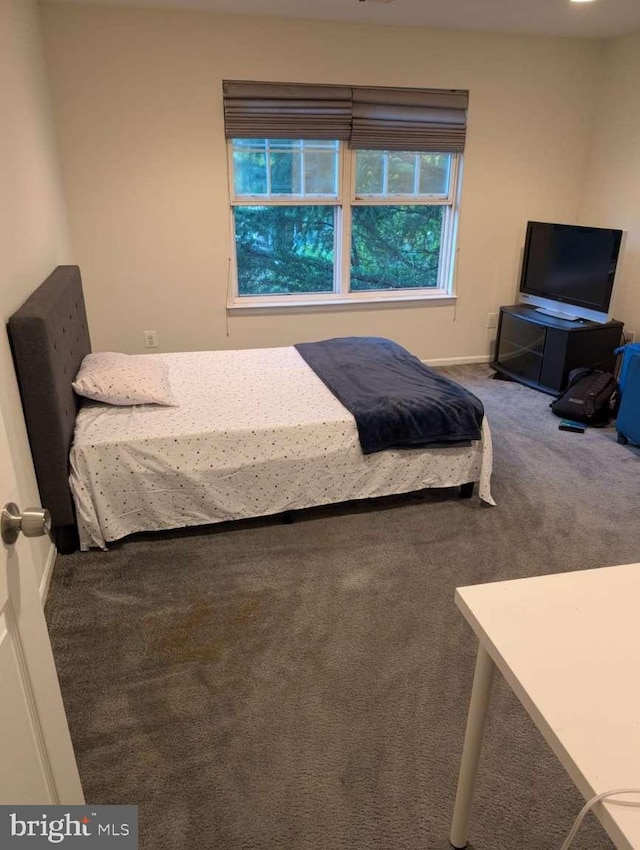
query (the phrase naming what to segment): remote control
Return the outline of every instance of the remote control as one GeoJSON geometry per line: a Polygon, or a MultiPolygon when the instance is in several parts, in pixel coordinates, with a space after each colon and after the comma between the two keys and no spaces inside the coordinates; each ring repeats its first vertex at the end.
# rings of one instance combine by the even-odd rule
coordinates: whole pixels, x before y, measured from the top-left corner
{"type": "Polygon", "coordinates": [[[562,419],[559,425],[559,430],[569,431],[579,433],[584,433],[586,428],[585,424],[575,421],[566,419],[562,419]]]}

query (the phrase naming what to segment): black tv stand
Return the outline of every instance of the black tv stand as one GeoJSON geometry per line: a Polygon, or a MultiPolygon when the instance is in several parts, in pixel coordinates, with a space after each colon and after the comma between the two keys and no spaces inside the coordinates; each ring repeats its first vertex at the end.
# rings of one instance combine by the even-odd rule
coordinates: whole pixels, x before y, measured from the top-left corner
{"type": "Polygon", "coordinates": [[[569,372],[573,369],[581,367],[593,368],[614,372],[616,361],[614,350],[621,343],[623,323],[615,320],[603,324],[582,320],[572,321],[548,315],[529,305],[519,304],[500,308],[495,351],[491,367],[502,377],[514,380],[553,395],[561,393],[567,383],[569,372]]]}

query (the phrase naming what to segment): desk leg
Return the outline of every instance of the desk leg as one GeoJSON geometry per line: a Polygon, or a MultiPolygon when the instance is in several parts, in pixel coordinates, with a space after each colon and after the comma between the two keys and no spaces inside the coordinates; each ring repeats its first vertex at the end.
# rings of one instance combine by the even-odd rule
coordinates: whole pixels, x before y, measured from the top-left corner
{"type": "Polygon", "coordinates": [[[479,644],[461,763],[450,838],[450,844],[455,848],[466,848],[468,828],[484,731],[495,668],[494,664],[484,646],[479,644]]]}

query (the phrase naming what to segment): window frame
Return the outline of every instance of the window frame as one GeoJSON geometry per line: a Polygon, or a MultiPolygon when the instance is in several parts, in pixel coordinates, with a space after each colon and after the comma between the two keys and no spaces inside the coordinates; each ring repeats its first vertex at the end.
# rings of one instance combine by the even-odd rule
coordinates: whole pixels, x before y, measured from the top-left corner
{"type": "Polygon", "coordinates": [[[448,190],[447,195],[394,195],[390,198],[377,196],[356,196],[356,162],[357,150],[348,148],[346,142],[338,141],[337,172],[337,195],[266,197],[262,195],[236,196],[234,186],[233,139],[228,139],[227,144],[230,255],[227,308],[231,311],[248,309],[271,311],[280,308],[338,306],[359,306],[408,302],[454,302],[456,297],[453,289],[463,163],[463,153],[443,152],[451,157],[448,190]],[[242,206],[331,206],[335,208],[333,286],[332,292],[259,295],[239,295],[234,208],[242,206]],[[428,206],[445,206],[438,267],[439,287],[423,287],[383,290],[350,291],[352,220],[352,208],[356,206],[398,206],[403,205],[428,206]]]}

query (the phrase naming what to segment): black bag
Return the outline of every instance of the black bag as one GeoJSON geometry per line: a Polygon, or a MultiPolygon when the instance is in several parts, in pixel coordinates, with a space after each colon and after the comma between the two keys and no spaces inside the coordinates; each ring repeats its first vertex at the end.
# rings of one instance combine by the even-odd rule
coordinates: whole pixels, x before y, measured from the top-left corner
{"type": "Polygon", "coordinates": [[[619,394],[617,381],[613,374],[599,370],[585,368],[573,369],[569,374],[569,380],[566,390],[550,406],[554,414],[560,417],[576,421],[589,425],[603,427],[616,412],[619,394]]]}

